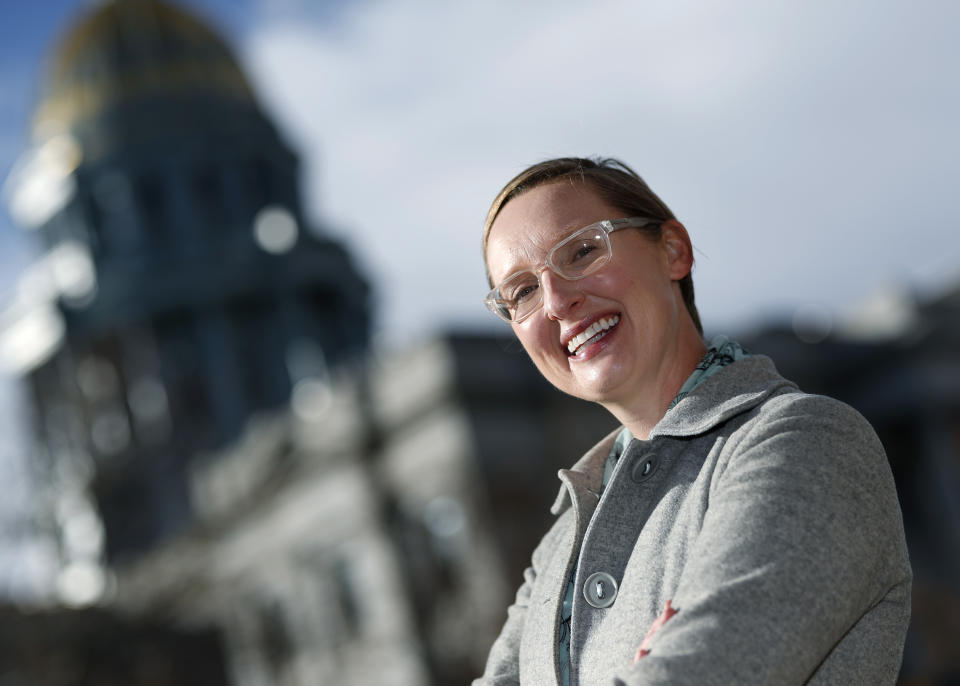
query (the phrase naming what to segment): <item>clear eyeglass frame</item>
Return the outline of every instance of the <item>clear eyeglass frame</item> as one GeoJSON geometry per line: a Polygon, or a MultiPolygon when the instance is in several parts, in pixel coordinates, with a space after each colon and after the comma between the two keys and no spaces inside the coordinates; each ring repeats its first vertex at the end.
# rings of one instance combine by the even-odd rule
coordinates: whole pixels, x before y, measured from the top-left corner
{"type": "Polygon", "coordinates": [[[600,221],[581,228],[565,238],[552,247],[543,263],[535,270],[521,270],[508,276],[484,297],[484,303],[489,310],[508,323],[519,323],[534,313],[542,304],[542,292],[540,286],[540,274],[548,268],[560,277],[569,281],[579,280],[594,273],[604,266],[612,256],[612,247],[609,234],[625,228],[641,228],[654,224],[661,224],[664,220],[645,217],[627,217],[600,221]],[[569,248],[589,236],[594,236],[598,240],[597,247],[602,247],[603,251],[589,261],[586,267],[572,269],[558,262],[556,258],[565,248],[569,248]],[[532,297],[519,304],[513,298],[505,297],[510,291],[512,284],[517,284],[523,282],[536,287],[532,297]]]}

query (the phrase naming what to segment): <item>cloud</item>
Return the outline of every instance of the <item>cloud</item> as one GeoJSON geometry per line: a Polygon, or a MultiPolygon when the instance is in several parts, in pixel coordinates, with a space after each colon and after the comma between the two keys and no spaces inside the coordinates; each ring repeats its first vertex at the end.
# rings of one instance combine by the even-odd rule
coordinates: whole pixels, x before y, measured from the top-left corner
{"type": "Polygon", "coordinates": [[[344,7],[322,24],[287,11],[251,32],[243,51],[264,99],[305,159],[307,206],[347,240],[379,287],[381,325],[390,341],[417,339],[451,323],[486,323],[479,297],[484,288],[478,245],[480,226],[489,200],[507,179],[528,163],[564,153],[617,155],[640,170],[686,223],[704,256],[697,269],[698,298],[708,326],[745,323],[769,312],[816,301],[841,314],[888,281],[929,287],[960,275],[960,238],[956,238],[957,210],[947,201],[948,178],[958,179],[958,143],[954,130],[960,104],[951,71],[960,51],[949,33],[960,11],[948,3],[814,3],[596,2],[511,3],[495,0],[488,3],[370,2],[344,7]],[[909,237],[936,249],[904,252],[909,237]]]}

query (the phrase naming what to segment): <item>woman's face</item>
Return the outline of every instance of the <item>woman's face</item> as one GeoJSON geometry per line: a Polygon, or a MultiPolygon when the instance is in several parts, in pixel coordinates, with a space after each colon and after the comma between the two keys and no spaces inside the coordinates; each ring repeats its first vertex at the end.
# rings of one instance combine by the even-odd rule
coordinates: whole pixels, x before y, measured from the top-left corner
{"type": "MultiPolygon", "coordinates": [[[[542,307],[520,323],[511,324],[516,335],[542,374],[555,386],[570,395],[601,403],[627,403],[638,394],[662,391],[658,384],[666,383],[671,362],[675,362],[679,338],[691,328],[676,281],[688,273],[693,261],[688,237],[679,222],[664,222],[660,240],[649,239],[636,229],[622,229],[611,234],[612,258],[598,271],[577,281],[567,281],[548,269],[540,272],[542,307]],[[590,337],[585,343],[573,338],[585,331],[590,337]]],[[[607,205],[588,185],[564,181],[542,185],[513,198],[502,208],[490,231],[487,247],[488,270],[495,285],[514,272],[525,269],[539,270],[552,246],[575,231],[596,221],[624,217],[628,214],[607,205]]]]}

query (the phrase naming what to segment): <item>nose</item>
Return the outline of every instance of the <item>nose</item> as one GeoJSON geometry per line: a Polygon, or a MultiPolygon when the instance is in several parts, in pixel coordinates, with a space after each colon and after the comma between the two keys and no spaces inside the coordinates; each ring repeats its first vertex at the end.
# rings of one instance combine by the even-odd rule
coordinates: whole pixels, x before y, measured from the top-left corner
{"type": "Polygon", "coordinates": [[[544,310],[548,318],[555,320],[566,318],[570,312],[583,302],[584,298],[579,282],[567,280],[554,273],[551,269],[547,268],[540,274],[540,284],[544,310]]]}

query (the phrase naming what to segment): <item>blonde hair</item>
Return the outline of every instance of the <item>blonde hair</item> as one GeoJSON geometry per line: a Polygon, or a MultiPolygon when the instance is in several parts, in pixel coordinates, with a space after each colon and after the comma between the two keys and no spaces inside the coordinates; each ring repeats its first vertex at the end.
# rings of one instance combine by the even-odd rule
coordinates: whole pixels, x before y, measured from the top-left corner
{"type": "MultiPolygon", "coordinates": [[[[650,217],[664,222],[676,219],[669,207],[657,196],[637,173],[623,162],[613,158],[580,158],[566,157],[547,160],[528,167],[508,182],[495,198],[488,212],[484,225],[482,241],[483,258],[486,267],[488,241],[491,227],[502,209],[512,199],[543,184],[564,180],[588,184],[609,205],[631,215],[650,217]]],[[[704,334],[695,302],[692,275],[688,274],[678,282],[684,303],[699,333],[704,334]]],[[[659,238],[661,230],[660,225],[655,224],[641,229],[651,238],[659,238]]],[[[488,283],[493,287],[487,268],[488,283]]]]}

